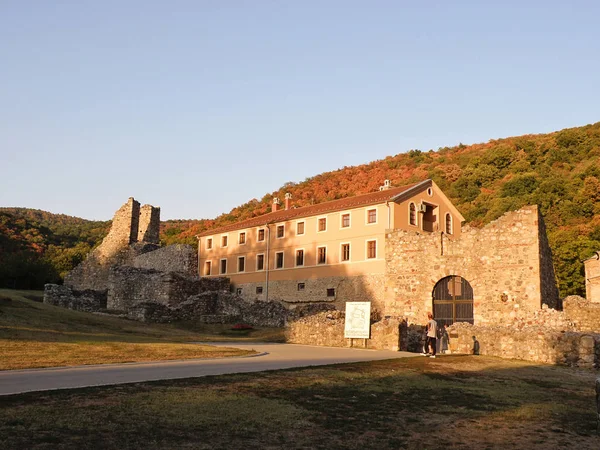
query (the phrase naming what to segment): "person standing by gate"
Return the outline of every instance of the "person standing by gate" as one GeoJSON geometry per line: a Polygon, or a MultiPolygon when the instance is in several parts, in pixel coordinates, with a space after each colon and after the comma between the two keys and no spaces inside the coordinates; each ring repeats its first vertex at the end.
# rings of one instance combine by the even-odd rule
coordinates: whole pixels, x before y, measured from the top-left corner
{"type": "Polygon", "coordinates": [[[431,358],[436,358],[437,330],[437,322],[433,318],[432,313],[428,313],[427,336],[427,343],[426,345],[428,350],[431,349],[431,358]]]}

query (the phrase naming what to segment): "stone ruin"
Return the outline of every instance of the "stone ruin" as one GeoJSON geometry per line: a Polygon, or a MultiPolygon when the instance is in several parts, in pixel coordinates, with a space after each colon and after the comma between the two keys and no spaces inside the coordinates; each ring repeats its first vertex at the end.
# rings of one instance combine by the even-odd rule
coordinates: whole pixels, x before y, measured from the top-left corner
{"type": "Polygon", "coordinates": [[[298,305],[293,311],[277,301],[268,302],[247,300],[233,293],[228,278],[199,278],[196,251],[191,246],[175,245],[161,247],[159,243],[160,209],[149,205],[142,206],[131,197],[115,214],[110,232],[100,245],[66,277],[64,285],[45,285],[44,303],[83,311],[116,313],[134,320],[163,323],[184,320],[192,320],[208,323],[229,323],[242,322],[264,326],[285,326],[287,342],[334,346],[353,346],[371,348],[416,351],[421,344],[422,324],[419,320],[427,308],[429,293],[405,284],[412,278],[415,286],[425,286],[450,273],[466,273],[482,297],[474,299],[480,311],[485,307],[485,316],[475,318],[475,324],[457,323],[448,328],[451,353],[473,353],[475,340],[479,354],[547,363],[600,367],[600,252],[585,262],[587,298],[575,296],[558,299],[549,249],[545,240],[545,230],[537,209],[531,207],[509,213],[481,230],[466,231],[459,242],[443,241],[437,236],[389,232],[388,239],[389,255],[386,292],[403,292],[381,312],[376,304],[371,322],[371,339],[351,340],[344,338],[344,312],[337,310],[334,305],[318,304],[298,305]],[[410,274],[401,273],[405,265],[400,259],[406,254],[410,257],[416,247],[430,255],[415,271],[413,258],[410,274]],[[531,275],[522,276],[505,268],[507,262],[531,271],[531,275]],[[472,264],[477,251],[487,266],[472,264]],[[499,295],[507,288],[515,293],[514,297],[499,295]],[[438,242],[444,243],[443,251],[436,254],[438,242]],[[489,245],[479,246],[472,244],[483,240],[489,245]],[[428,240],[436,241],[436,245],[425,245],[428,240]]]}
{"type": "Polygon", "coordinates": [[[125,265],[133,265],[135,257],[159,249],[160,208],[149,205],[142,206],[131,196],[127,201],[114,215],[110,232],[98,247],[93,250],[83,262],[76,267],[65,277],[64,285],[78,291],[88,290],[101,291],[106,291],[108,287],[109,271],[112,266],[125,265]]]}
{"type": "Polygon", "coordinates": [[[198,277],[197,257],[195,249],[188,245],[173,245],[161,247],[159,243],[160,219],[160,208],[149,205],[141,206],[132,196],[115,214],[110,231],[99,246],[90,253],[87,258],[66,276],[63,285],[46,284],[44,295],[44,303],[81,311],[118,314],[131,319],[152,322],[170,322],[180,320],[197,320],[212,323],[246,322],[254,325],[271,326],[283,326],[288,311],[280,303],[246,301],[231,292],[229,280],[223,277],[207,279],[198,277]]]}
{"type": "Polygon", "coordinates": [[[450,275],[459,275],[471,281],[474,292],[474,325],[464,322],[455,323],[448,328],[449,349],[452,353],[473,354],[476,337],[478,354],[546,363],[600,368],[600,251],[585,262],[587,297],[571,296],[559,299],[552,263],[552,256],[547,241],[542,218],[537,208],[529,206],[509,213],[480,229],[464,229],[460,239],[453,240],[439,233],[424,234],[399,230],[388,230],[386,238],[387,273],[385,277],[387,298],[382,305],[372,304],[377,309],[382,309],[382,319],[371,321],[371,338],[362,343],[344,339],[343,311],[325,311],[290,322],[286,331],[287,340],[297,343],[336,346],[365,346],[369,348],[395,348],[416,352],[422,348],[426,313],[432,310],[432,291],[436,281],[450,275]],[[386,344],[381,338],[384,329],[386,344]]]}

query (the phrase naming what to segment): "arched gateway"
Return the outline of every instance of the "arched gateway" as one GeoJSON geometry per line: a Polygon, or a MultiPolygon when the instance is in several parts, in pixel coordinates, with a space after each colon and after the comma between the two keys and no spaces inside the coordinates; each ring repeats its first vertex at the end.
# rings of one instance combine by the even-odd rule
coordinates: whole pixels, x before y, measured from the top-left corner
{"type": "Polygon", "coordinates": [[[434,317],[439,326],[449,325],[455,322],[468,322],[473,324],[473,290],[468,281],[461,277],[457,276],[448,276],[438,281],[434,287],[433,292],[433,311],[434,317]]]}

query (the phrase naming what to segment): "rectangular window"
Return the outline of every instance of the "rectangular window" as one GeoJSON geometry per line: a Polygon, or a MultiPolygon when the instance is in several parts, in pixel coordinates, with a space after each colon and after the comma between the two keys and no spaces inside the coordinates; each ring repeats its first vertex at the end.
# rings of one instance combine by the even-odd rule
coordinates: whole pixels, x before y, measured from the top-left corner
{"type": "Polygon", "coordinates": [[[207,261],[205,262],[205,266],[204,275],[206,276],[210,276],[211,274],[211,267],[212,263],[211,261],[207,261]]]}
{"type": "Polygon", "coordinates": [[[297,289],[298,291],[302,291],[305,290],[305,283],[302,282],[297,284],[297,289]]]}
{"type": "Polygon", "coordinates": [[[220,274],[226,274],[227,272],[227,259],[221,259],[220,264],[220,274]]]}
{"type": "Polygon", "coordinates": [[[335,297],[335,288],[328,288],[327,291],[327,297],[335,297]]]}
{"type": "Polygon", "coordinates": [[[227,247],[228,243],[228,236],[226,235],[224,236],[222,236],[221,247],[227,247]]]}
{"type": "Polygon", "coordinates": [[[350,261],[350,244],[342,244],[341,249],[341,261],[350,261]]]}
{"type": "Polygon", "coordinates": [[[342,228],[346,228],[350,227],[350,214],[348,213],[344,214],[342,214],[341,219],[341,226],[342,228]]]}
{"type": "Polygon", "coordinates": [[[321,232],[326,231],[327,221],[326,223],[326,218],[319,218],[318,221],[318,231],[321,232]]]}
{"type": "Polygon", "coordinates": [[[240,245],[244,245],[246,242],[246,233],[244,232],[240,232],[239,235],[239,243],[240,245]]]}
{"type": "Polygon", "coordinates": [[[212,249],[212,242],[213,242],[212,238],[208,238],[206,241],[206,248],[208,249],[212,249]]]}
{"type": "Polygon", "coordinates": [[[245,270],[245,257],[238,257],[238,272],[244,272],[245,270]]]}
{"type": "Polygon", "coordinates": [[[261,286],[257,286],[256,289],[256,294],[258,294],[259,295],[263,293],[263,287],[261,286]]]}
{"type": "Polygon", "coordinates": [[[317,252],[317,263],[320,264],[326,264],[326,247],[318,247],[317,252]]]}
{"type": "Polygon", "coordinates": [[[276,231],[276,237],[279,238],[283,238],[285,233],[284,225],[278,225],[276,231]]]}
{"type": "Polygon", "coordinates": [[[264,270],[264,254],[258,254],[257,256],[256,265],[256,269],[257,271],[261,271],[264,270]]]}
{"type": "Polygon", "coordinates": [[[304,232],[305,226],[305,222],[298,222],[297,225],[297,230],[296,234],[299,235],[304,235],[305,231],[304,232]]]}
{"type": "Polygon", "coordinates": [[[284,253],[282,252],[277,252],[276,255],[276,269],[280,269],[283,268],[284,264],[284,253]]]}
{"type": "Polygon", "coordinates": [[[259,229],[258,232],[257,240],[260,241],[264,241],[265,239],[265,230],[263,229],[259,229]]]}
{"type": "Polygon", "coordinates": [[[367,241],[367,258],[370,259],[376,258],[377,254],[376,249],[376,241],[374,240],[370,240],[372,241],[367,241]]]}
{"type": "Polygon", "coordinates": [[[371,209],[367,211],[367,223],[372,224],[377,222],[377,210],[375,209],[371,209]]]}
{"type": "Polygon", "coordinates": [[[296,266],[303,266],[304,264],[304,250],[302,249],[296,251],[296,266]]]}

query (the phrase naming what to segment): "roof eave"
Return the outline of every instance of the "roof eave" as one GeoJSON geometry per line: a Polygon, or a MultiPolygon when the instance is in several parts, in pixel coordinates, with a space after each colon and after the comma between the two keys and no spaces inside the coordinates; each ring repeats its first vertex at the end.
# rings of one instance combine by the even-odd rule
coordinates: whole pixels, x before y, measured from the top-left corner
{"type": "Polygon", "coordinates": [[[400,193],[393,197],[388,200],[393,202],[401,201],[405,199],[410,197],[423,188],[431,185],[432,181],[431,179],[427,179],[400,193]]]}

